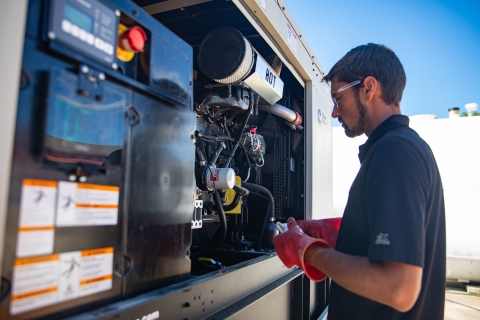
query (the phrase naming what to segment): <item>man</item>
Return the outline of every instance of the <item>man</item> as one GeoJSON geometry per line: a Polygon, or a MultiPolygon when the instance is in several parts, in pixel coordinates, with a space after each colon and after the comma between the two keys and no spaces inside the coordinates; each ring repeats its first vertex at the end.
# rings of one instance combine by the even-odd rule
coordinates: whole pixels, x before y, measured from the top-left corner
{"type": "Polygon", "coordinates": [[[383,45],[369,44],[352,49],[335,65],[323,80],[330,82],[333,105],[332,117],[338,118],[347,136],[354,137],[365,133],[368,137],[367,142],[359,148],[360,169],[352,185],[334,251],[328,247],[329,242],[324,235],[322,221],[307,220],[296,222],[289,217],[289,230],[275,238],[275,247],[278,255],[287,266],[298,265],[313,280],[322,280],[322,274],[332,278],[328,319],[443,319],[444,305],[446,252],[444,203],[442,184],[436,163],[430,148],[409,126],[408,118],[401,115],[400,103],[406,82],[404,69],[394,52],[383,45]]]}

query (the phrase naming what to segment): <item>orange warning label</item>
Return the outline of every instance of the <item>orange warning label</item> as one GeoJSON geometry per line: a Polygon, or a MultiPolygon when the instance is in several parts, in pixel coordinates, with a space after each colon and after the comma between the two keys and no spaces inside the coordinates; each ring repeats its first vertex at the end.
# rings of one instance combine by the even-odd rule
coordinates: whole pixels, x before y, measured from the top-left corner
{"type": "Polygon", "coordinates": [[[56,254],[52,255],[44,256],[28,258],[16,259],[14,265],[16,266],[20,266],[24,265],[31,264],[46,262],[59,260],[60,257],[59,254],[56,254]]]}
{"type": "Polygon", "coordinates": [[[41,180],[28,179],[24,179],[23,181],[23,185],[26,186],[36,186],[47,187],[56,188],[57,186],[57,182],[53,181],[41,180]]]}
{"type": "Polygon", "coordinates": [[[117,186],[98,185],[92,184],[86,184],[78,183],[77,188],[80,189],[88,189],[99,190],[110,191],[119,192],[120,188],[117,186]]]}
{"type": "Polygon", "coordinates": [[[81,256],[83,257],[96,255],[105,254],[110,254],[114,252],[114,248],[112,247],[109,247],[105,248],[96,249],[88,250],[83,250],[81,256]]]}
{"type": "Polygon", "coordinates": [[[54,226],[53,225],[51,226],[45,226],[27,227],[19,227],[19,232],[39,231],[43,231],[54,230],[54,226]]]}
{"type": "Polygon", "coordinates": [[[76,203],[76,208],[86,208],[109,209],[118,209],[118,205],[110,204],[86,204],[78,203],[77,205],[76,203]]]}
{"type": "Polygon", "coordinates": [[[108,280],[112,279],[112,275],[110,274],[111,275],[107,275],[90,279],[83,280],[80,282],[80,286],[89,284],[106,280],[108,280]]]}
{"type": "Polygon", "coordinates": [[[25,293],[14,295],[11,297],[11,301],[15,301],[40,295],[52,292],[56,292],[57,291],[57,287],[53,287],[45,289],[25,293]]]}
{"type": "Polygon", "coordinates": [[[116,225],[118,220],[119,197],[120,187],[116,186],[88,184],[60,181],[58,189],[59,190],[57,206],[56,227],[77,226],[110,225],[116,225]]]}

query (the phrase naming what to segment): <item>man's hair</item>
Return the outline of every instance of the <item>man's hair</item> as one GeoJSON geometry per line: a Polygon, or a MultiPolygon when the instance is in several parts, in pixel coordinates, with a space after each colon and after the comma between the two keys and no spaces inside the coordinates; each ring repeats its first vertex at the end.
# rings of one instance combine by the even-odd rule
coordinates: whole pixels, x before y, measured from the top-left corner
{"type": "MultiPolygon", "coordinates": [[[[402,65],[399,59],[391,49],[383,45],[370,43],[368,44],[359,46],[351,50],[335,64],[327,75],[323,77],[324,81],[329,82],[333,81],[350,83],[356,80],[362,80],[368,76],[372,76],[380,82],[382,90],[381,97],[386,104],[399,106],[406,83],[406,76],[402,65]]],[[[362,85],[354,87],[357,91],[362,85]]]]}

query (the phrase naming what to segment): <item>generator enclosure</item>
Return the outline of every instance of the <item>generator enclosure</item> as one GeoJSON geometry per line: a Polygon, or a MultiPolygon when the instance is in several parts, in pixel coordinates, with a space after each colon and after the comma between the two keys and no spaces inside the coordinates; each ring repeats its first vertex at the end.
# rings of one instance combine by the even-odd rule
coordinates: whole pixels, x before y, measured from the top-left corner
{"type": "Polygon", "coordinates": [[[291,216],[298,220],[332,217],[331,104],[328,86],[321,81],[324,72],[281,0],[185,1],[111,0],[22,0],[9,2],[0,19],[12,28],[12,49],[2,60],[6,72],[0,78],[5,115],[1,120],[4,133],[0,163],[0,228],[1,272],[0,319],[183,318],[270,317],[276,305],[275,318],[285,319],[318,317],[328,302],[328,283],[313,284],[299,269],[286,269],[275,254],[273,241],[278,232],[275,222],[284,222],[291,216]]]}

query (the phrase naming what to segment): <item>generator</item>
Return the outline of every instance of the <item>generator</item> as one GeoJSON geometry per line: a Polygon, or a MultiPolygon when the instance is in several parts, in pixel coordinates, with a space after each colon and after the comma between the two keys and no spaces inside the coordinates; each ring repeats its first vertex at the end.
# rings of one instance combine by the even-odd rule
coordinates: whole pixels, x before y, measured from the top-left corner
{"type": "Polygon", "coordinates": [[[0,219],[1,276],[0,317],[4,319],[61,318],[196,319],[268,314],[280,318],[307,318],[320,315],[327,302],[328,283],[314,284],[298,269],[286,269],[274,252],[274,238],[279,232],[276,225],[291,216],[297,219],[330,217],[332,213],[331,128],[329,88],[321,80],[324,72],[281,1],[239,0],[231,1],[25,0],[9,3],[0,20],[18,25],[16,54],[8,54],[12,62],[18,61],[18,68],[0,79],[12,102],[2,122],[6,131],[0,172],[2,204],[0,219]],[[282,301],[283,306],[272,313],[272,309],[282,301]]]}

